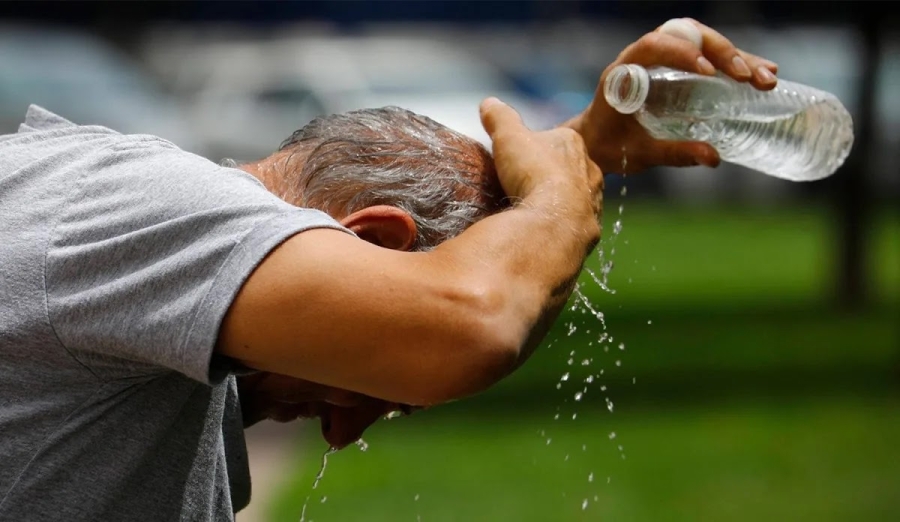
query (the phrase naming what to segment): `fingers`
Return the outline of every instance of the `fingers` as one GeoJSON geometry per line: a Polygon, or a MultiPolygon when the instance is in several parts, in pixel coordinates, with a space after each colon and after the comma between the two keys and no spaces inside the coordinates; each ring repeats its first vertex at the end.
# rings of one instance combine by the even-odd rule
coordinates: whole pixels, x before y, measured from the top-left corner
{"type": "Polygon", "coordinates": [[[777,82],[775,75],[778,66],[773,62],[742,51],[734,46],[730,40],[714,29],[694,19],[686,19],[691,23],[695,25],[701,33],[703,42],[702,49],[705,56],[719,69],[738,81],[748,81],[758,88],[771,89],[777,82]]]}
{"type": "Polygon", "coordinates": [[[358,440],[363,434],[365,430],[383,416],[386,412],[383,401],[373,400],[363,406],[352,408],[331,407],[322,413],[322,435],[332,447],[340,449],[358,440]]]}
{"type": "Polygon", "coordinates": [[[656,158],[651,158],[651,161],[656,164],[677,167],[701,166],[712,167],[716,167],[720,162],[720,158],[718,152],[709,144],[702,142],[668,141],[659,141],[654,149],[656,158]]]}
{"type": "Polygon", "coordinates": [[[515,109],[496,98],[490,97],[483,101],[480,106],[480,114],[483,127],[490,137],[494,139],[496,134],[500,131],[519,130],[524,129],[525,127],[521,117],[515,109]]]}
{"type": "Polygon", "coordinates": [[[777,79],[776,75],[779,67],[775,63],[752,54],[739,50],[739,52],[746,62],[753,67],[753,76],[749,82],[757,88],[763,90],[768,90],[774,88],[777,83],[777,79]]]}
{"type": "Polygon", "coordinates": [[[760,89],[772,89],[776,84],[778,67],[775,63],[739,49],[727,38],[717,31],[693,19],[685,18],[670,20],[634,44],[632,51],[645,63],[633,62],[650,65],[663,65],[688,71],[711,75],[720,70],[737,81],[748,82],[760,89]]]}
{"type": "Polygon", "coordinates": [[[660,32],[653,32],[647,34],[626,48],[619,57],[617,63],[632,63],[647,67],[658,66],[664,66],[684,71],[710,75],[715,73],[715,67],[704,55],[700,48],[695,45],[690,41],[680,37],[660,32]]]}

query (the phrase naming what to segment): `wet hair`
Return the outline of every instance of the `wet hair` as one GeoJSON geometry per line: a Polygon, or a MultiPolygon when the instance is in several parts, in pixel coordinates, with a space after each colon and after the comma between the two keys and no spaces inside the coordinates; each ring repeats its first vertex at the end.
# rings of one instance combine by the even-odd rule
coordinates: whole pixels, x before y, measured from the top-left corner
{"type": "Polygon", "coordinates": [[[457,235],[477,221],[504,208],[506,203],[498,181],[490,153],[477,141],[425,117],[397,107],[359,110],[316,118],[293,134],[280,145],[279,152],[285,160],[275,163],[281,172],[282,198],[296,205],[322,210],[332,215],[345,215],[373,205],[392,205],[409,213],[418,228],[413,250],[428,250],[457,235]]]}

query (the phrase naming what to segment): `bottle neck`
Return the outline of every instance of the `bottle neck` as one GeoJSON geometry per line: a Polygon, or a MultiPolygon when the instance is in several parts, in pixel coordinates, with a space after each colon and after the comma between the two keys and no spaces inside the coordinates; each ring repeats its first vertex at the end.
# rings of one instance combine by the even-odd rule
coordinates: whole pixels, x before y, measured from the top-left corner
{"type": "Polygon", "coordinates": [[[616,67],[608,74],[604,84],[604,97],[609,105],[622,114],[631,114],[636,112],[643,106],[649,93],[650,85],[650,77],[647,69],[639,65],[633,64],[624,64],[616,67]]]}

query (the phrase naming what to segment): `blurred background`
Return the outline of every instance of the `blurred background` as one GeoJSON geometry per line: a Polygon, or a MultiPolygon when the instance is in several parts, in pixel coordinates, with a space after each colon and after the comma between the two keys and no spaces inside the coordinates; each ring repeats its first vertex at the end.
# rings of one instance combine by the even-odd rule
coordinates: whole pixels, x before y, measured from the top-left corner
{"type": "Polygon", "coordinates": [[[836,94],[854,115],[856,145],[846,164],[831,179],[809,184],[789,183],[724,164],[721,168],[661,169],[626,178],[609,173],[605,231],[619,219],[623,231],[606,237],[588,266],[598,273],[602,256],[615,262],[606,292],[585,275],[580,290],[604,323],[574,300],[540,350],[523,370],[483,396],[378,424],[366,434],[367,451],[354,447],[331,456],[320,486],[311,489],[325,448],[314,424],[260,425],[248,431],[255,499],[238,521],[297,521],[307,500],[306,521],[758,521],[900,521],[900,211],[900,34],[896,7],[886,2],[805,2],[447,1],[221,2],[184,0],[179,2],[0,2],[0,132],[14,132],[32,102],[80,123],[100,123],[123,132],[157,134],[211,160],[263,158],[294,130],[318,114],[392,104],[407,107],[486,142],[476,114],[479,100],[494,94],[515,105],[534,128],[556,125],[586,107],[603,68],[627,45],[671,17],[692,16],[718,29],[741,47],[779,63],[780,75],[836,94]]]}

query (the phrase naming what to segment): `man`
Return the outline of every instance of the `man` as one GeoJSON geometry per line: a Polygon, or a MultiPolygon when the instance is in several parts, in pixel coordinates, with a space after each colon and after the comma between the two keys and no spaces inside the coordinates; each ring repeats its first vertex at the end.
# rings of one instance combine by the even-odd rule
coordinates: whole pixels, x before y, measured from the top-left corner
{"type": "MultiPolygon", "coordinates": [[[[603,169],[617,171],[625,150],[632,172],[653,165],[716,164],[716,152],[705,144],[654,142],[631,118],[617,114],[598,96],[583,114],[558,129],[535,133],[524,127],[513,109],[492,98],[481,104],[482,121],[493,142],[493,166],[487,153],[434,123],[399,110],[368,111],[318,120],[293,136],[272,156],[239,169],[217,166],[152,136],[125,136],[98,126],[78,126],[40,108],[31,108],[18,134],[0,137],[0,463],[0,520],[228,520],[250,500],[242,426],[266,417],[321,416],[325,438],[338,447],[351,442],[382,413],[408,405],[428,406],[478,393],[520,366],[537,346],[568,297],[585,257],[598,240],[603,169]]],[[[645,36],[623,52],[615,63],[658,64],[711,74],[717,69],[760,88],[774,87],[775,65],[735,49],[724,37],[700,23],[683,21],[645,36]]]]}

